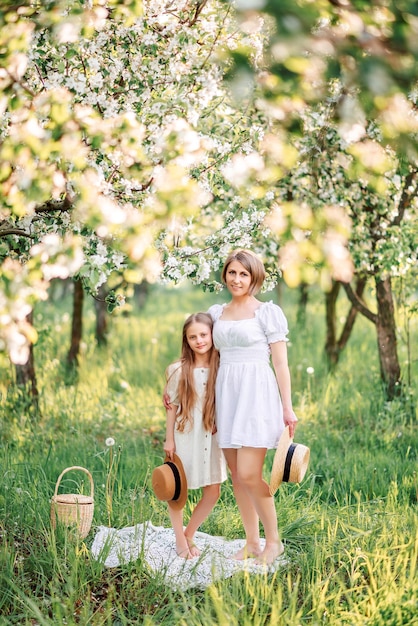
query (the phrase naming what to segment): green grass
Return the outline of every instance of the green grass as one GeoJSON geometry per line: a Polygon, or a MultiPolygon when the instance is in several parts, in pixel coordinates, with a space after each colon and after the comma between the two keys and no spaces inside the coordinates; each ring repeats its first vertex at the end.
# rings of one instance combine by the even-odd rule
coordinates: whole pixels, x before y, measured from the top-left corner
{"type": "MultiPolygon", "coordinates": [[[[308,323],[297,326],[297,294],[285,290],[282,305],[289,320],[291,340],[289,351],[295,409],[300,419],[296,439],[311,447],[311,461],[307,476],[300,485],[281,485],[276,497],[278,520],[290,564],[271,575],[238,574],[205,590],[173,591],[145,568],[141,560],[108,570],[89,555],[96,525],[129,526],[150,519],[154,525],[170,526],[166,506],[154,497],[150,484],[151,469],[161,462],[164,433],[164,412],[161,401],[165,366],[179,355],[181,326],[186,315],[224,298],[194,290],[153,288],[143,309],[112,317],[108,347],[98,350],[94,340],[94,317],[90,306],[86,306],[82,356],[77,376],[67,373],[64,365],[69,339],[69,301],[44,304],[34,313],[40,340],[35,348],[41,415],[36,421],[26,397],[13,386],[13,370],[3,355],[0,360],[0,625],[29,625],[90,624],[94,625],[157,624],[178,626],[225,625],[342,625],[395,626],[416,624],[417,607],[417,424],[412,394],[387,404],[380,385],[374,327],[360,318],[335,374],[328,374],[324,357],[324,307],[320,294],[313,294],[308,309],[308,323]],[[53,532],[50,525],[50,499],[62,469],[74,465],[86,466],[94,477],[95,507],[92,533],[83,541],[60,528],[53,532]],[[112,450],[105,445],[107,436],[117,441],[112,450]]],[[[229,481],[223,486],[221,499],[201,530],[233,539],[244,536],[229,481]]],[[[88,478],[81,472],[66,477],[65,490],[89,492],[88,478]]],[[[406,347],[399,343],[400,360],[405,363],[406,347]]],[[[273,457],[270,450],[266,462],[266,477],[273,457]]],[[[187,513],[198,497],[192,492],[187,513]]]]}

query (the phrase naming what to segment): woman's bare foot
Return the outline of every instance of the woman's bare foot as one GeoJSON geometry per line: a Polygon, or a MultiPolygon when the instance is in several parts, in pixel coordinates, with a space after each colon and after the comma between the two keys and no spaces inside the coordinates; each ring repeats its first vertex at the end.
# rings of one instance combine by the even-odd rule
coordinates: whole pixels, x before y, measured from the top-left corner
{"type": "Polygon", "coordinates": [[[192,557],[196,557],[200,556],[201,552],[194,542],[193,538],[191,538],[186,535],[185,534],[186,542],[187,542],[189,551],[192,557]]]}
{"type": "Polygon", "coordinates": [[[248,544],[248,543],[234,555],[230,558],[240,561],[249,558],[255,558],[261,554],[261,550],[258,544],[248,544]]]}
{"type": "Polygon", "coordinates": [[[182,552],[176,551],[178,557],[187,560],[192,559],[193,557],[190,552],[189,549],[184,549],[186,550],[180,551],[182,552]]]}
{"type": "Polygon", "coordinates": [[[260,565],[272,565],[277,558],[282,555],[284,551],[284,544],[280,541],[277,543],[272,543],[266,544],[264,550],[257,556],[256,563],[260,565]]]}

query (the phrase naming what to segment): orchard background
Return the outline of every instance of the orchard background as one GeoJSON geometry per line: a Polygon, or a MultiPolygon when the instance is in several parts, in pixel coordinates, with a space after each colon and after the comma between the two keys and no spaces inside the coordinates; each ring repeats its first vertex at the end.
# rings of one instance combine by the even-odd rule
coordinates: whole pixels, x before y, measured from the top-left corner
{"type": "MultiPolygon", "coordinates": [[[[295,568],[272,581],[249,581],[244,603],[238,586],[230,591],[168,600],[165,617],[148,606],[151,623],[181,623],[181,606],[190,602],[227,623],[277,623],[278,615],[286,623],[413,623],[413,564],[416,560],[416,425],[415,386],[418,161],[417,156],[417,110],[418,10],[415,2],[298,1],[138,0],[17,1],[0,4],[0,374],[3,493],[1,538],[4,623],[140,623],[134,596],[124,597],[118,580],[89,564],[84,548],[55,542],[48,526],[47,501],[55,478],[74,454],[99,473],[108,471],[103,440],[107,426],[123,439],[138,431],[138,447],[126,453],[125,483],[115,478],[114,524],[127,525],[125,497],[131,488],[147,494],[147,476],[161,451],[161,378],[168,361],[178,355],[177,334],[185,314],[224,298],[218,276],[224,259],[232,247],[248,247],[260,254],[267,267],[266,295],[280,301],[292,321],[296,358],[291,354],[300,432],[326,467],[314,468],[310,483],[281,499],[285,539],[295,542],[295,568]],[[361,558],[346,516],[356,501],[361,558]],[[313,525],[301,541],[299,507],[306,507],[313,525]],[[86,587],[101,598],[88,604],[83,618],[78,605],[86,587]],[[327,537],[323,553],[311,543],[320,527],[327,537]],[[64,593],[63,585],[70,562],[75,578],[64,593]],[[394,591],[383,604],[378,589],[394,591]],[[379,536],[372,520],[385,519],[379,536]],[[374,469],[359,459],[374,457],[374,469]],[[268,600],[273,588],[277,604],[268,600]],[[137,344],[148,356],[143,362],[137,344]]],[[[132,520],[153,512],[132,504],[132,520]]],[[[137,563],[141,590],[152,585],[137,563]]],[[[234,537],[240,522],[236,519],[225,530],[234,537]]],[[[224,523],[212,521],[208,530],[216,533],[224,523]]],[[[233,501],[224,496],[229,521],[233,501]]],[[[110,516],[105,504],[97,517],[110,516]]]]}
{"type": "MultiPolygon", "coordinates": [[[[174,591],[140,559],[110,570],[92,558],[90,549],[99,525],[122,529],[150,520],[154,526],[170,527],[167,506],[155,498],[151,485],[151,470],[162,462],[166,420],[161,400],[166,366],[180,354],[180,329],[187,314],[223,300],[226,294],[205,293],[197,287],[170,288],[152,285],[145,300],[132,298],[130,310],[111,315],[107,346],[98,347],[95,337],[96,314],[90,298],[84,305],[84,335],[76,374],[65,363],[71,332],[71,296],[55,286],[54,301],[42,302],[34,310],[39,339],[35,348],[41,417],[33,418],[27,395],[11,384],[13,371],[5,358],[1,361],[1,387],[0,578],[0,621],[1,625],[116,624],[212,625],[219,624],[298,626],[302,624],[412,626],[416,620],[417,576],[417,443],[415,392],[387,401],[380,380],[375,339],[368,320],[359,317],[335,371],[329,373],[324,355],[325,331],[323,297],[318,287],[310,289],[305,318],[300,319],[299,292],[288,288],[264,294],[262,298],[280,301],[288,317],[290,329],[289,357],[295,410],[300,421],[296,440],[311,447],[311,459],[307,474],[301,485],[282,485],[275,496],[280,533],[285,545],[287,565],[271,575],[236,574],[203,590],[174,591]],[[92,530],[84,540],[76,540],[71,533],[50,530],[50,502],[60,472],[76,464],[91,471],[96,489],[92,530]]],[[[230,480],[222,486],[221,499],[200,530],[232,540],[244,535],[230,480]]],[[[59,492],[90,494],[90,484],[82,472],[68,472],[59,492]]],[[[200,494],[191,491],[184,516],[188,517],[200,494]]],[[[402,340],[399,347],[401,363],[407,365],[407,344],[402,340]]],[[[273,455],[269,452],[264,470],[268,480],[273,455]]],[[[337,314],[345,314],[349,305],[340,302],[337,314]]],[[[416,361],[411,372],[416,381],[416,361]]]]}

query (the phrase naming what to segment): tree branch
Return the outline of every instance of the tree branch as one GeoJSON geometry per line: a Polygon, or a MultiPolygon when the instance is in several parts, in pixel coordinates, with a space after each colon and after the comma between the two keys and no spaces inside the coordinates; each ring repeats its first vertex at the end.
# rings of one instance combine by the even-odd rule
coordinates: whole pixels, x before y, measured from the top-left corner
{"type": "Polygon", "coordinates": [[[37,94],[30,89],[24,82],[9,72],[7,68],[4,69],[4,70],[8,77],[12,80],[14,84],[18,84],[27,94],[33,98],[35,98],[37,94]]]}
{"type": "Polygon", "coordinates": [[[204,7],[207,3],[208,0],[198,0],[196,4],[194,17],[189,20],[189,25],[190,27],[195,25],[200,14],[204,7]]]}
{"type": "MultiPolygon", "coordinates": [[[[199,69],[202,70],[210,58],[214,49],[215,45],[219,38],[221,33],[221,27],[219,27],[215,38],[211,45],[211,47],[206,57],[202,63],[201,64],[199,69]]],[[[230,7],[227,9],[222,22],[222,26],[223,26],[231,9],[230,7]]]]}
{"type": "Polygon", "coordinates": [[[10,235],[15,235],[23,237],[32,238],[32,235],[29,233],[20,229],[14,228],[7,228],[3,229],[0,229],[0,237],[4,237],[10,235]]]}
{"type": "Polygon", "coordinates": [[[374,324],[377,325],[378,316],[370,310],[356,292],[354,292],[350,284],[342,282],[343,287],[346,293],[349,300],[356,309],[364,316],[368,319],[374,324]]]}
{"type": "Polygon", "coordinates": [[[67,194],[61,201],[49,200],[42,205],[34,209],[36,214],[45,213],[52,211],[67,211],[71,209],[72,205],[72,200],[67,194]]]}
{"type": "Polygon", "coordinates": [[[394,218],[391,223],[391,226],[399,226],[403,218],[406,209],[410,206],[412,199],[418,195],[418,183],[415,187],[411,192],[408,192],[408,188],[412,185],[418,173],[415,169],[414,171],[410,172],[405,179],[405,183],[403,187],[402,194],[399,202],[397,215],[394,218]]]}

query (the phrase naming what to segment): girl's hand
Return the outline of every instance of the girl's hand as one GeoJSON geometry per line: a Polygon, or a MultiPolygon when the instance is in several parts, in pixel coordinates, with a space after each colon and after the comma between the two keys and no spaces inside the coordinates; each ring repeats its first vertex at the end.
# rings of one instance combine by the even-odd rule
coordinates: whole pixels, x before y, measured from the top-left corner
{"type": "Polygon", "coordinates": [[[163,446],[164,451],[168,457],[171,461],[173,460],[173,456],[176,450],[176,447],[174,441],[165,440],[164,447],[163,446]]]}
{"type": "Polygon", "coordinates": [[[284,409],[283,413],[284,422],[285,426],[289,426],[289,433],[291,438],[293,439],[296,427],[298,420],[295,414],[292,409],[284,409]]]}

